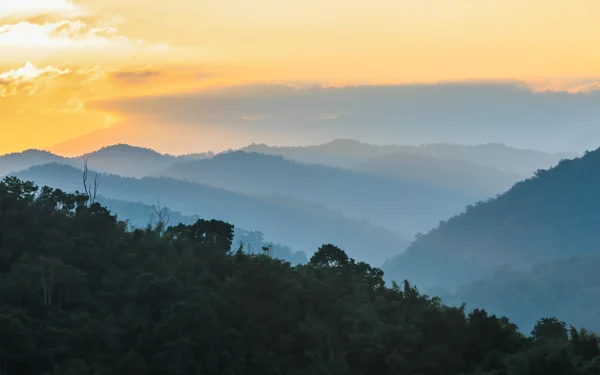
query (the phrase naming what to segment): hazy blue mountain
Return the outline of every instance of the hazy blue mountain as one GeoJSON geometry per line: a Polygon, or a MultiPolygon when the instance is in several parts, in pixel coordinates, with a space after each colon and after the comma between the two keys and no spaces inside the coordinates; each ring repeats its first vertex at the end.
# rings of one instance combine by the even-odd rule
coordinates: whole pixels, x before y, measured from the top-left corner
{"type": "Polygon", "coordinates": [[[246,152],[251,153],[255,152],[270,155],[282,156],[288,159],[294,160],[305,163],[321,164],[346,168],[352,168],[370,159],[395,153],[400,151],[400,146],[384,146],[372,145],[349,139],[337,139],[325,144],[306,146],[295,146],[285,147],[271,146],[264,144],[252,144],[240,150],[246,152]]]}
{"type": "MultiPolygon", "coordinates": [[[[340,244],[358,259],[380,264],[386,259],[402,251],[407,244],[401,235],[366,223],[344,218],[340,215],[334,216],[329,213],[322,215],[312,212],[298,211],[287,206],[271,202],[266,198],[250,196],[191,182],[167,178],[149,178],[137,179],[103,174],[100,178],[100,195],[119,200],[140,202],[150,205],[156,203],[158,198],[162,204],[184,215],[223,220],[234,223],[247,230],[260,230],[273,242],[286,244],[294,249],[304,251],[309,254],[325,243],[333,243],[340,244]]],[[[81,171],[65,165],[51,164],[31,168],[15,174],[23,180],[31,180],[41,185],[53,186],[69,191],[82,190],[81,181],[81,171]]]]}
{"type": "Polygon", "coordinates": [[[177,161],[176,157],[169,155],[164,155],[150,149],[120,144],[106,147],[88,154],[88,163],[89,168],[100,172],[116,174],[128,177],[142,177],[153,171],[159,170],[173,164],[177,161]]]}
{"type": "MultiPolygon", "coordinates": [[[[198,219],[194,216],[188,216],[161,206],[159,201],[154,205],[148,205],[141,203],[117,200],[100,196],[96,201],[106,207],[121,220],[126,220],[129,224],[131,228],[138,228],[143,229],[150,225],[155,225],[158,220],[158,212],[165,209],[167,213],[167,225],[171,225],[184,224],[189,225],[194,223],[198,219]]],[[[248,231],[241,228],[235,227],[234,231],[233,250],[234,252],[242,243],[244,251],[253,253],[262,252],[262,248],[270,246],[272,255],[290,262],[293,264],[302,264],[307,262],[307,258],[305,253],[301,251],[295,251],[287,246],[267,241],[263,233],[259,231],[248,231]]]]}
{"type": "Polygon", "coordinates": [[[407,153],[443,159],[459,160],[481,166],[490,167],[520,175],[529,176],[537,170],[551,167],[557,164],[560,160],[576,157],[576,154],[566,154],[562,153],[552,154],[538,151],[517,149],[500,144],[465,145],[447,144],[425,144],[420,146],[402,145],[373,145],[349,139],[340,139],[320,145],[301,147],[277,147],[260,144],[253,144],[241,150],[248,152],[258,152],[271,155],[277,155],[294,160],[307,163],[315,163],[348,168],[356,167],[370,159],[402,153],[407,153]]]}
{"type": "MultiPolygon", "coordinates": [[[[151,173],[165,168],[176,163],[206,159],[214,156],[213,152],[190,154],[177,156],[162,154],[150,149],[121,144],[108,146],[86,154],[88,161],[88,167],[99,172],[115,174],[130,177],[143,177],[151,173]]],[[[58,163],[83,168],[84,162],[83,155],[69,158],[56,155],[46,151],[30,150],[23,152],[4,155],[0,156],[0,175],[4,175],[39,165],[51,163],[58,163]]]]}
{"type": "Polygon", "coordinates": [[[413,181],[409,179],[392,179],[345,169],[315,164],[304,164],[277,156],[237,151],[220,154],[209,160],[175,164],[156,175],[184,179],[243,193],[261,195],[279,194],[319,204],[341,212],[348,217],[356,219],[366,219],[378,226],[382,226],[405,233],[414,233],[432,228],[442,219],[449,217],[462,209],[466,205],[472,203],[486,196],[467,193],[454,189],[436,187],[432,184],[413,181]]]}
{"type": "MultiPolygon", "coordinates": [[[[87,154],[89,168],[100,172],[115,174],[127,177],[143,177],[174,164],[180,162],[199,160],[212,157],[213,153],[195,154],[176,156],[159,153],[151,149],[121,144],[107,147],[87,154]]],[[[79,161],[82,157],[72,159],[79,161]]]]}
{"type": "Polygon", "coordinates": [[[571,159],[577,157],[577,154],[567,153],[549,153],[533,150],[512,148],[503,144],[493,143],[474,145],[461,145],[440,143],[438,144],[427,144],[419,146],[404,146],[407,152],[433,157],[449,159],[456,159],[478,165],[491,167],[503,171],[530,176],[537,170],[550,168],[554,166],[564,159],[571,159]]]}
{"type": "Polygon", "coordinates": [[[407,278],[424,287],[440,285],[450,288],[489,276],[498,266],[509,265],[517,269],[526,269],[539,262],[587,255],[600,254],[600,215],[600,195],[597,190],[600,185],[600,149],[573,160],[565,160],[552,169],[540,171],[532,178],[518,183],[511,189],[497,198],[468,207],[465,213],[457,215],[415,241],[406,252],[388,262],[384,268],[389,277],[394,279],[407,278]]]}
{"type": "Polygon", "coordinates": [[[370,159],[358,165],[354,169],[361,172],[376,175],[403,180],[407,179],[420,182],[430,183],[443,188],[449,188],[487,196],[493,196],[509,189],[512,185],[529,176],[501,171],[492,167],[482,166],[456,159],[446,159],[402,152],[370,159]]]}
{"type": "Polygon", "coordinates": [[[0,156],[0,177],[10,173],[26,169],[33,166],[51,163],[69,163],[67,159],[49,152],[37,150],[29,150],[19,153],[13,153],[0,156]]]}
{"type": "Polygon", "coordinates": [[[479,280],[459,288],[455,294],[443,297],[443,302],[458,305],[467,300],[469,307],[479,307],[501,316],[509,316],[523,331],[530,332],[539,316],[554,316],[563,321],[568,321],[577,326],[584,326],[597,332],[600,331],[600,278],[600,254],[565,260],[555,260],[538,264],[529,270],[517,270],[506,267],[498,270],[493,276],[485,280],[479,280]]]}

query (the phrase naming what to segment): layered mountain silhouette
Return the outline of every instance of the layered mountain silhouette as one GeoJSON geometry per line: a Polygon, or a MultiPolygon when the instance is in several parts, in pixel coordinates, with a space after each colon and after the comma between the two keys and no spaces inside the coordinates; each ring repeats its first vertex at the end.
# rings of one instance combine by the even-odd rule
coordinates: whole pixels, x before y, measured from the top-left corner
{"type": "Polygon", "coordinates": [[[369,174],[396,179],[429,183],[442,188],[449,188],[485,196],[492,196],[506,191],[515,183],[527,177],[523,174],[502,171],[492,167],[478,165],[457,159],[446,159],[402,152],[373,158],[366,161],[353,168],[354,170],[369,174]]]}
{"type": "Polygon", "coordinates": [[[367,219],[377,225],[407,233],[414,233],[427,230],[437,224],[441,218],[447,218],[460,211],[466,205],[486,196],[478,195],[444,187],[440,188],[428,182],[415,181],[410,178],[390,178],[339,168],[316,164],[304,164],[277,156],[236,151],[217,155],[211,159],[175,164],[155,175],[189,180],[248,194],[266,195],[275,194],[288,196],[332,208],[354,219],[367,219]]]}
{"type": "Polygon", "coordinates": [[[349,168],[356,167],[366,162],[370,159],[397,154],[414,154],[432,158],[442,159],[457,160],[480,166],[490,167],[498,170],[528,177],[537,170],[549,168],[557,164],[560,160],[574,158],[577,154],[563,153],[548,153],[532,150],[517,149],[501,144],[464,145],[448,144],[425,144],[420,146],[402,145],[373,145],[349,139],[339,139],[320,145],[300,147],[276,147],[263,144],[253,144],[241,150],[247,152],[256,152],[273,155],[277,155],[301,162],[322,164],[349,168]]]}
{"type": "Polygon", "coordinates": [[[129,177],[144,177],[151,173],[162,169],[175,163],[189,161],[205,159],[214,156],[212,152],[191,154],[176,156],[159,153],[151,149],[122,144],[118,144],[101,148],[101,149],[74,157],[63,157],[46,151],[32,150],[0,156],[0,175],[4,175],[39,165],[51,163],[58,163],[73,166],[79,168],[83,167],[83,157],[88,156],[88,167],[100,172],[116,174],[129,177]]]}
{"type": "MultiPolygon", "coordinates": [[[[247,230],[260,230],[273,242],[286,244],[295,249],[311,253],[324,243],[338,243],[357,258],[380,264],[386,259],[402,251],[408,244],[400,234],[359,221],[347,219],[340,214],[325,210],[319,213],[315,206],[303,205],[296,202],[286,205],[274,202],[268,198],[247,195],[192,182],[167,178],[127,178],[115,175],[103,174],[100,177],[100,194],[106,197],[123,201],[138,202],[148,205],[155,204],[159,198],[162,204],[187,216],[198,215],[202,218],[214,218],[234,223],[247,230]],[[310,210],[295,210],[294,206],[312,207],[310,210]]],[[[82,190],[82,179],[81,170],[71,166],[56,164],[49,164],[35,167],[13,174],[21,179],[34,181],[39,185],[48,185],[68,191],[82,190]]]]}
{"type": "Polygon", "coordinates": [[[600,149],[573,160],[564,160],[554,168],[538,171],[534,177],[518,183],[511,189],[497,198],[468,207],[465,212],[454,217],[417,239],[406,252],[389,261],[383,268],[391,279],[409,279],[425,288],[440,286],[451,288],[479,279],[489,278],[502,266],[524,271],[541,262],[600,254],[600,217],[597,213],[600,209],[600,149]]]}

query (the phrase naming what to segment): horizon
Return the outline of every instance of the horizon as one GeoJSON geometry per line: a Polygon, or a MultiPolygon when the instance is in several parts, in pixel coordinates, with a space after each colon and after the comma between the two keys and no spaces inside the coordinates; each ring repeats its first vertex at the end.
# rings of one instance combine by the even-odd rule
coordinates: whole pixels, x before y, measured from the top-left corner
{"type": "Polygon", "coordinates": [[[165,156],[179,157],[192,155],[211,154],[217,155],[227,153],[240,151],[245,152],[245,149],[255,146],[260,146],[272,149],[297,148],[308,148],[324,146],[340,142],[349,142],[376,147],[417,147],[438,146],[442,145],[447,146],[466,147],[464,148],[475,147],[496,146],[511,149],[518,151],[539,152],[551,155],[562,155],[579,157],[584,153],[566,152],[550,152],[529,148],[520,148],[511,146],[504,143],[491,142],[472,144],[464,144],[444,142],[432,143],[410,144],[404,144],[386,143],[376,144],[349,138],[335,138],[323,143],[291,145],[276,145],[264,143],[250,143],[238,148],[231,148],[217,151],[213,150],[207,150],[194,152],[180,153],[175,153],[163,152],[154,148],[123,143],[108,144],[99,148],[91,149],[79,154],[67,155],[51,151],[50,148],[29,148],[18,151],[4,153],[0,153],[0,158],[11,155],[16,155],[31,152],[41,152],[69,159],[77,158],[109,149],[115,149],[120,147],[134,149],[149,151],[165,156]]]}

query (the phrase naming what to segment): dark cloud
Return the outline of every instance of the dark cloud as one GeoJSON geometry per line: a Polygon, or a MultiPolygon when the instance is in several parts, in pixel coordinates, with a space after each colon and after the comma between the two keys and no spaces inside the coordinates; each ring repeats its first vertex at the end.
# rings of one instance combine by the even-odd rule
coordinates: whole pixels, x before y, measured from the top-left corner
{"type": "Polygon", "coordinates": [[[156,77],[161,76],[160,72],[154,71],[123,71],[119,72],[115,72],[110,76],[115,80],[123,83],[134,84],[138,84],[145,83],[149,80],[156,77]]]}
{"type": "Polygon", "coordinates": [[[595,146],[600,139],[581,139],[581,136],[600,126],[600,93],[534,92],[524,85],[515,82],[495,83],[467,83],[340,87],[314,87],[301,89],[281,84],[251,85],[222,88],[182,95],[144,97],[95,103],[96,108],[118,112],[130,116],[142,116],[162,123],[213,128],[243,134],[253,141],[261,141],[261,137],[275,138],[286,144],[299,138],[309,142],[325,141],[337,137],[349,137],[375,143],[412,143],[435,142],[470,143],[501,142],[516,146],[552,150],[578,150],[595,146]]]}

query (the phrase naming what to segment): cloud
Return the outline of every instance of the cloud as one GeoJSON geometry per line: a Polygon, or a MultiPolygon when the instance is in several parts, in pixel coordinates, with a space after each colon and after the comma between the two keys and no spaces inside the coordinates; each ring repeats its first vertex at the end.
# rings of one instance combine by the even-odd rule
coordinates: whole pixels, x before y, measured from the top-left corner
{"type": "Polygon", "coordinates": [[[81,20],[65,20],[59,22],[39,24],[27,22],[22,22],[0,26],[0,43],[3,47],[3,53],[9,48],[29,48],[44,49],[94,47],[107,47],[113,45],[125,45],[129,46],[132,42],[128,38],[117,35],[117,31],[114,27],[89,25],[81,20]]]}
{"type": "Polygon", "coordinates": [[[38,14],[24,19],[13,19],[0,23],[0,46],[2,46],[2,59],[1,64],[14,64],[26,61],[51,61],[56,62],[76,58],[78,62],[90,64],[120,63],[129,58],[142,58],[153,57],[158,60],[178,56],[182,48],[172,48],[164,44],[158,44],[148,43],[143,40],[130,38],[120,33],[118,27],[124,20],[118,16],[105,18],[92,14],[77,15],[73,17],[67,16],[38,14]]]}
{"type": "Polygon", "coordinates": [[[591,93],[600,91],[600,82],[590,82],[592,83],[587,83],[574,88],[570,90],[570,92],[575,93],[591,93]]]}
{"type": "Polygon", "coordinates": [[[20,0],[18,1],[4,1],[0,2],[0,19],[15,17],[24,17],[35,16],[43,14],[52,14],[66,16],[72,16],[82,14],[82,10],[68,0],[20,0]]]}
{"type": "Polygon", "coordinates": [[[112,73],[111,76],[113,79],[120,83],[133,84],[142,84],[147,82],[153,78],[158,77],[162,74],[157,71],[145,70],[143,71],[121,71],[112,73]]]}
{"type": "Polygon", "coordinates": [[[39,68],[35,65],[29,62],[22,67],[5,72],[0,74],[0,96],[5,98],[11,95],[17,95],[23,93],[30,95],[34,95],[42,83],[42,82],[46,83],[55,78],[64,75],[70,74],[72,70],[66,69],[59,69],[52,66],[48,66],[44,68],[39,68]]]}
{"type": "Polygon", "coordinates": [[[17,112],[31,114],[68,113],[84,111],[85,104],[88,100],[102,98],[111,90],[110,86],[104,84],[105,72],[99,67],[88,68],[80,67],[58,67],[50,65],[43,67],[39,67],[30,61],[21,67],[0,73],[0,96],[3,100],[0,104],[0,112],[4,115],[17,112]]]}
{"type": "Polygon", "coordinates": [[[162,122],[165,126],[182,125],[224,131],[246,136],[249,141],[260,141],[267,136],[282,143],[325,141],[337,137],[350,137],[378,143],[406,143],[439,142],[468,143],[501,142],[520,147],[532,147],[551,150],[565,150],[584,146],[573,143],[581,133],[600,124],[600,93],[535,92],[523,84],[514,82],[494,83],[470,83],[455,83],[342,87],[315,86],[306,90],[284,85],[247,85],[205,90],[189,94],[142,97],[92,103],[91,107],[116,113],[126,117],[141,117],[146,121],[162,122]]]}

